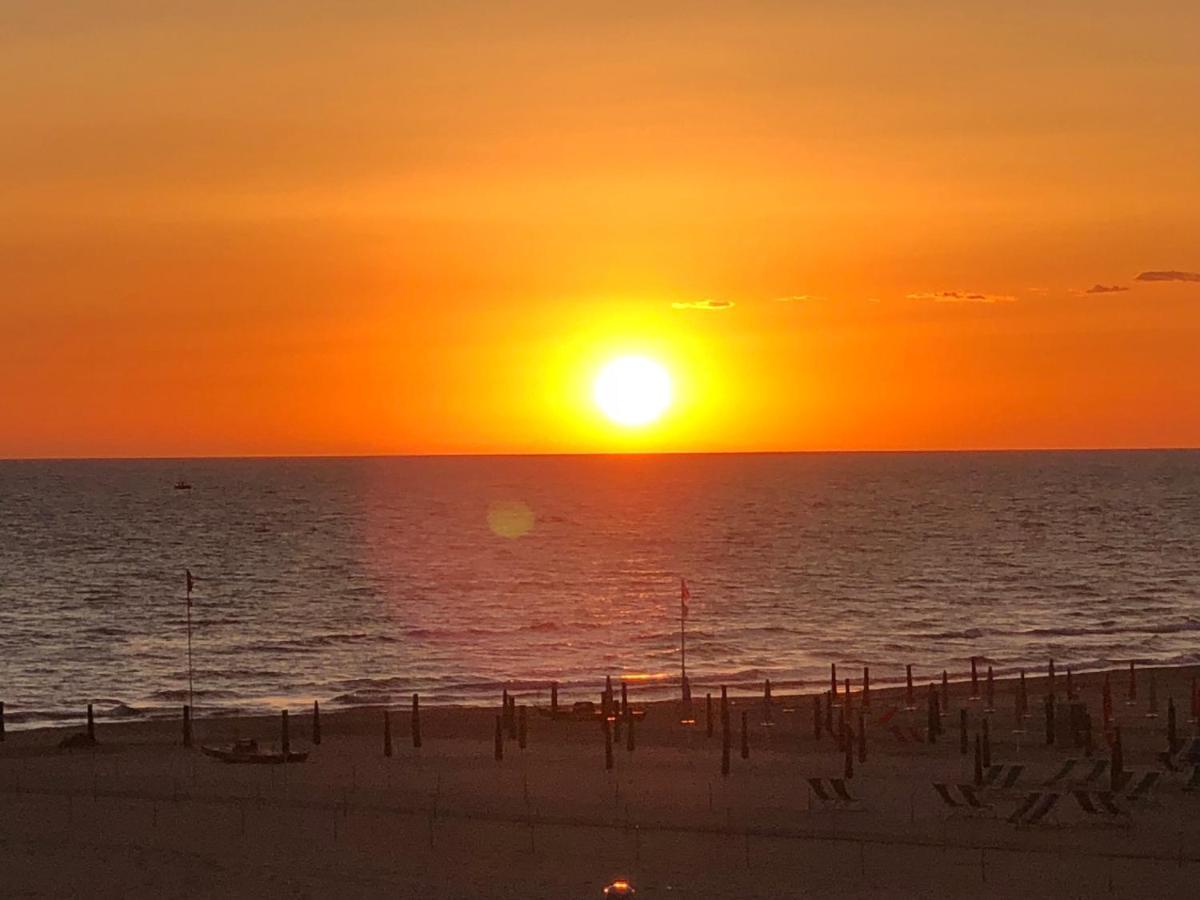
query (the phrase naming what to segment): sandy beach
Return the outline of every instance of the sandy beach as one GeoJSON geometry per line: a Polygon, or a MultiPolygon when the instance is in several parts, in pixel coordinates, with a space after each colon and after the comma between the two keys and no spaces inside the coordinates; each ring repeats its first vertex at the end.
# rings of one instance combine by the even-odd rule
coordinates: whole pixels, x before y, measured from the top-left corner
{"type": "MultiPolygon", "coordinates": [[[[1015,734],[1014,681],[997,681],[990,727],[992,763],[1025,766],[1011,790],[983,789],[985,810],[968,815],[947,808],[930,785],[972,783],[974,756],[959,754],[958,708],[967,706],[973,737],[985,703],[968,699],[968,684],[952,683],[944,735],[933,745],[912,739],[925,728],[927,710],[905,711],[902,690],[872,690],[867,757],[847,784],[855,808],[826,808],[811,794],[807,777],[841,777],[845,761],[830,735],[813,738],[812,696],[775,696],[770,727],[760,698],[734,700],[731,773],[722,778],[720,725],[706,738],[703,689],[699,688],[697,726],[682,727],[674,703],[650,705],[630,753],[626,734],[614,748],[614,769],[606,772],[602,726],[529,714],[527,749],[506,738],[502,763],[494,759],[495,709],[422,709],[422,748],[412,748],[408,709],[391,711],[393,756],[383,756],[382,712],[374,708],[322,716],[322,745],[310,747],[310,711],[291,710],[291,747],[313,751],[307,763],[284,766],[226,765],[182,746],[180,722],[99,724],[94,749],[60,750],[61,739],[83,728],[10,731],[0,750],[2,876],[5,896],[249,896],[596,897],[615,877],[629,878],[644,897],[1189,896],[1200,868],[1200,795],[1182,790],[1190,769],[1163,777],[1144,801],[1115,800],[1129,816],[1089,816],[1080,809],[1071,789],[1107,790],[1108,775],[1080,784],[1092,766],[1080,747],[1046,746],[1041,700],[1047,680],[1030,677],[1026,734],[1015,734]],[[1005,818],[1069,758],[1085,760],[1051,789],[1062,798],[1038,826],[1015,826],[1005,818]],[[748,711],[750,758],[740,758],[741,710],[748,711]]],[[[1127,706],[1127,672],[1113,672],[1114,713],[1121,728],[1125,767],[1136,774],[1161,769],[1168,697],[1178,704],[1180,738],[1189,738],[1190,668],[1139,671],[1139,701],[1127,706]],[[1151,673],[1157,686],[1159,717],[1146,718],[1151,673]]],[[[197,745],[255,736],[265,744],[279,741],[278,718],[198,719],[197,745]]],[[[1075,677],[1076,690],[1099,723],[1101,675],[1075,677]]],[[[1096,761],[1109,757],[1097,723],[1096,761]]]]}

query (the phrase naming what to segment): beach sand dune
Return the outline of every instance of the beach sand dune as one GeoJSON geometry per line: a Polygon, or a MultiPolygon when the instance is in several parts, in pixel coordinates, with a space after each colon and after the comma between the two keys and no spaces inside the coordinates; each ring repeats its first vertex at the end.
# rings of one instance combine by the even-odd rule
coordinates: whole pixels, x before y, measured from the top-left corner
{"type": "MultiPolygon", "coordinates": [[[[888,728],[924,731],[925,710],[896,712],[886,726],[878,720],[900,700],[897,691],[873,691],[867,762],[857,762],[847,789],[860,801],[853,809],[827,809],[810,793],[807,777],[841,777],[845,760],[830,735],[813,740],[811,697],[775,697],[773,727],[764,727],[761,699],[736,699],[731,774],[721,777],[721,736],[705,737],[702,699],[698,726],[681,728],[674,704],[654,704],[636,732],[636,751],[614,746],[614,770],[606,772],[602,729],[596,724],[529,717],[528,749],[506,740],[503,762],[493,760],[494,710],[424,709],[422,749],[412,748],[404,711],[392,712],[394,756],[383,756],[381,711],[357,710],[323,717],[323,740],[306,763],[287,766],[228,766],[181,746],[179,722],[101,724],[95,749],[59,750],[63,729],[11,732],[0,748],[0,892],[5,896],[244,896],[599,897],[603,885],[620,876],[634,881],[640,897],[1193,897],[1200,872],[1200,794],[1183,790],[1190,771],[1166,773],[1142,802],[1117,797],[1129,817],[1085,814],[1070,791],[1107,789],[1107,774],[1080,785],[1092,765],[1081,747],[1046,746],[1040,700],[1047,683],[1029,679],[1032,718],[1014,735],[1013,682],[997,683],[997,711],[991,716],[992,762],[1026,767],[1012,789],[983,791],[989,810],[951,815],[930,785],[972,783],[973,756],[959,754],[957,709],[968,707],[973,737],[983,709],[963,684],[951,685],[951,708],[939,743],[900,742],[888,728]],[[1004,820],[1027,792],[1056,791],[1061,799],[1038,827],[1017,827],[1004,820]],[[743,708],[749,712],[751,758],[740,758],[737,730],[743,708]],[[1039,786],[1071,757],[1083,762],[1049,790],[1039,786]]],[[[1136,775],[1161,769],[1168,696],[1177,701],[1180,738],[1189,738],[1191,669],[1156,671],[1160,716],[1146,718],[1146,671],[1138,705],[1125,706],[1125,672],[1111,676],[1126,765],[1136,775]]],[[[198,744],[252,736],[271,743],[280,727],[275,718],[198,719],[198,744]]],[[[1100,731],[1100,675],[1074,679],[1096,722],[1094,761],[1110,754],[1100,731]]],[[[308,715],[291,716],[292,746],[308,748],[308,715]]]]}

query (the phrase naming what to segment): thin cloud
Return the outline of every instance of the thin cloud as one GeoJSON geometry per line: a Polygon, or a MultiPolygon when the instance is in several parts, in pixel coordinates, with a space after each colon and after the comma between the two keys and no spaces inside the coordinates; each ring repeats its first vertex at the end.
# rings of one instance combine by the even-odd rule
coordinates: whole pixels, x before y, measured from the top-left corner
{"type": "Polygon", "coordinates": [[[1010,295],[1002,295],[952,290],[936,292],[923,292],[911,293],[907,295],[908,299],[932,301],[942,303],[982,303],[986,304],[1014,302],[1016,298],[1010,295]]]}
{"type": "Polygon", "coordinates": [[[1146,271],[1137,275],[1135,280],[1146,282],[1200,282],[1200,273],[1174,270],[1165,270],[1161,271],[1146,271]]]}
{"type": "Polygon", "coordinates": [[[1097,283],[1091,287],[1086,289],[1085,294],[1103,294],[1124,292],[1130,290],[1129,286],[1119,285],[1108,285],[1097,283]]]}
{"type": "Polygon", "coordinates": [[[675,309],[692,309],[714,311],[721,311],[731,309],[736,305],[733,301],[723,300],[704,299],[699,301],[679,302],[674,302],[670,305],[675,309]]]}
{"type": "Polygon", "coordinates": [[[796,303],[816,301],[823,301],[828,298],[823,296],[800,294],[784,296],[775,298],[775,302],[788,303],[796,303]]]}

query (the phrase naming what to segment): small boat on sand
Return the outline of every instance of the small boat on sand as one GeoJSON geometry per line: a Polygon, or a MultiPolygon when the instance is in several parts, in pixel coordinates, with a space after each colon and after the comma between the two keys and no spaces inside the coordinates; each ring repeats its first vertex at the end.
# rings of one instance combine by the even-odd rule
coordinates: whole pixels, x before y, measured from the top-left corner
{"type": "Polygon", "coordinates": [[[229,745],[215,746],[202,746],[201,750],[205,754],[226,763],[267,764],[298,763],[305,762],[309,755],[307,751],[289,751],[286,755],[279,751],[260,749],[256,740],[250,739],[236,741],[229,745]]]}

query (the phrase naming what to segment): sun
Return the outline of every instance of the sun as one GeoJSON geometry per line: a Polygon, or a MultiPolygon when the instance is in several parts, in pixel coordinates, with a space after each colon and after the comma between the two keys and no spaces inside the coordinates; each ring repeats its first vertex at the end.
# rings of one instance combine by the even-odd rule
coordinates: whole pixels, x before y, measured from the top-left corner
{"type": "Polygon", "coordinates": [[[636,427],[650,424],[658,420],[669,407],[672,399],[672,385],[669,373],[662,364],[650,358],[639,356],[622,356],[606,363],[595,378],[593,396],[598,407],[613,422],[624,427],[636,427]]]}

